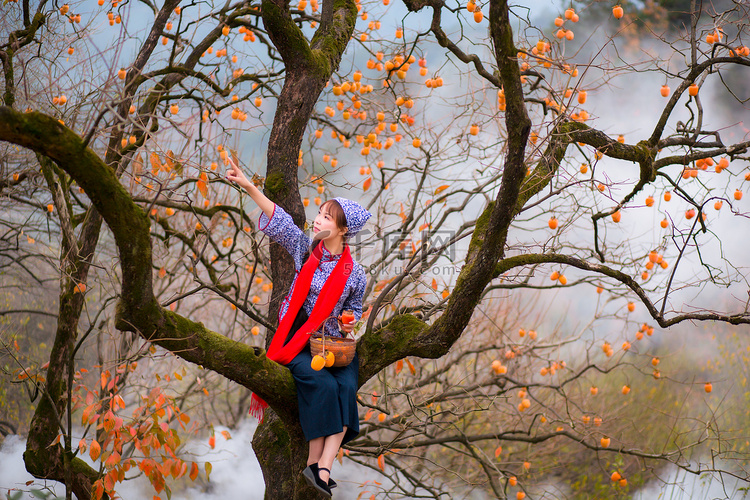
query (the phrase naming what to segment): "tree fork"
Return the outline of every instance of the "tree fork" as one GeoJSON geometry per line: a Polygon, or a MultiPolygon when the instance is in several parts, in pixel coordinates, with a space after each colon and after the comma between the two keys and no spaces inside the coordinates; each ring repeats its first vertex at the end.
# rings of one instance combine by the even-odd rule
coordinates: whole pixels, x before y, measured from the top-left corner
{"type": "Polygon", "coordinates": [[[449,348],[456,342],[466,327],[485,288],[492,278],[492,272],[496,263],[504,254],[504,248],[507,231],[515,215],[515,208],[520,192],[520,187],[525,177],[525,150],[532,123],[526,110],[520,78],[520,70],[515,59],[517,52],[513,43],[513,35],[509,17],[509,7],[506,1],[494,0],[490,2],[490,29],[500,75],[507,98],[506,127],[508,134],[508,151],[504,164],[501,185],[494,202],[488,206],[478,220],[467,257],[467,262],[458,277],[454,291],[442,316],[435,322],[427,335],[435,337],[434,342],[449,348]]]}
{"type": "MultiPolygon", "coordinates": [[[[268,197],[287,211],[299,227],[303,227],[306,216],[298,188],[298,158],[303,137],[316,103],[326,83],[339,64],[353,31],[357,16],[356,4],[350,0],[325,0],[323,7],[323,21],[309,45],[300,28],[292,21],[287,3],[274,0],[264,0],[262,4],[262,16],[270,38],[279,51],[286,65],[286,77],[278,101],[268,145],[266,181],[265,190],[268,197]]],[[[306,464],[307,445],[297,419],[284,419],[285,425],[269,415],[268,420],[260,426],[252,443],[266,479],[266,499],[314,498],[317,493],[302,480],[301,472],[306,464]],[[278,475],[283,470],[283,480],[275,482],[270,480],[272,474],[278,475]]],[[[271,272],[274,289],[269,308],[269,318],[276,318],[284,294],[291,284],[294,266],[291,258],[283,248],[273,242],[271,246],[271,272]]],[[[267,346],[271,339],[270,335],[266,339],[267,346]]]]}

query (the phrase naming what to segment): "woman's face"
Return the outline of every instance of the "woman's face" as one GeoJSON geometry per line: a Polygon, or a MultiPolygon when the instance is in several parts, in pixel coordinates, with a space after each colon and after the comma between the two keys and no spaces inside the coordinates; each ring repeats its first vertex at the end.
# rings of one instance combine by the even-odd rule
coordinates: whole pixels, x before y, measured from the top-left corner
{"type": "Polygon", "coordinates": [[[313,232],[316,239],[326,240],[344,235],[346,231],[345,229],[340,229],[337,225],[334,218],[327,209],[327,207],[322,206],[313,223],[313,232]]]}

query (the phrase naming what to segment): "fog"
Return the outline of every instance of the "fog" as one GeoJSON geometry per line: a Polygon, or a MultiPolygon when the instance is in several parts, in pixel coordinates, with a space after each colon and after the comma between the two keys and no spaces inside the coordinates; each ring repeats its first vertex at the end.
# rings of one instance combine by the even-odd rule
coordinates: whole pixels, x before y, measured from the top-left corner
{"type": "MultiPolygon", "coordinates": [[[[251,446],[252,435],[257,424],[250,419],[245,421],[236,429],[216,428],[217,437],[215,449],[210,450],[205,440],[195,440],[187,443],[183,452],[197,460],[212,462],[213,468],[210,484],[191,485],[189,480],[183,480],[177,485],[171,483],[173,500],[221,500],[241,498],[245,500],[262,500],[264,493],[263,476],[251,446]],[[232,437],[227,441],[219,434],[223,430],[229,430],[232,437]]],[[[734,499],[746,498],[745,492],[740,489],[747,485],[741,481],[729,479],[723,484],[710,476],[694,475],[670,468],[665,471],[660,482],[654,481],[633,495],[634,500],[649,500],[657,498],[668,500],[688,500],[721,498],[734,499]]],[[[48,489],[64,499],[64,486],[58,483],[37,481],[25,470],[22,456],[26,442],[19,436],[11,435],[6,438],[0,449],[0,496],[4,496],[11,490],[27,491],[48,489]],[[34,482],[27,487],[26,482],[34,482]]],[[[342,499],[369,498],[371,494],[377,494],[388,482],[371,470],[345,459],[342,465],[335,461],[332,475],[339,485],[334,491],[334,497],[342,499]],[[380,487],[375,481],[383,483],[380,487]]],[[[139,477],[118,485],[117,492],[124,500],[152,498],[156,493],[145,478],[139,477]]],[[[461,498],[469,500],[481,500],[493,498],[476,491],[466,495],[451,494],[451,498],[461,498]]],[[[23,498],[31,498],[32,493],[27,493],[23,498]]]]}
{"type": "MultiPolygon", "coordinates": [[[[189,441],[184,446],[185,459],[211,463],[213,467],[210,484],[203,481],[191,486],[187,480],[173,486],[172,500],[262,499],[264,491],[262,472],[252,450],[251,441],[257,423],[249,419],[242,422],[237,429],[216,428],[216,448],[210,449],[205,439],[189,441]],[[227,441],[219,433],[228,429],[233,437],[227,441]]],[[[657,90],[663,82],[663,75],[639,73],[635,79],[631,76],[612,80],[607,87],[589,94],[589,107],[598,120],[594,124],[612,135],[623,133],[631,145],[649,136],[655,120],[654,111],[665,105],[657,90]]],[[[659,497],[664,499],[741,498],[745,495],[732,483],[725,485],[697,476],[668,470],[663,480],[669,486],[656,482],[648,485],[633,497],[645,500],[659,497]]],[[[708,212],[713,224],[711,228],[721,239],[721,244],[709,234],[700,239],[705,251],[717,251],[744,272],[748,268],[747,249],[748,219],[733,217],[726,210],[720,213],[708,212]]],[[[36,481],[26,471],[23,463],[24,439],[18,436],[8,436],[0,448],[0,496],[13,489],[29,490],[42,488],[44,483],[38,481],[26,487],[27,481],[36,481]]],[[[668,209],[676,219],[681,210],[675,200],[668,206],[659,198],[655,209],[649,211],[644,207],[628,209],[619,228],[606,233],[606,237],[616,240],[626,240],[634,235],[646,235],[655,228],[668,209]]],[[[379,487],[371,481],[384,481],[376,472],[345,459],[343,466],[335,462],[332,475],[340,485],[333,493],[338,498],[353,499],[362,493],[377,493],[379,487]]],[[[581,295],[562,292],[553,311],[566,311],[570,318],[588,318],[592,312],[594,303],[581,300],[581,295]]],[[[118,491],[124,500],[151,498],[154,492],[148,481],[141,477],[118,486],[118,491]]],[[[637,166],[604,159],[599,168],[611,179],[623,181],[637,175],[637,166]]],[[[719,128],[730,122],[740,123],[728,129],[728,139],[737,140],[731,134],[741,135],[747,130],[741,125],[742,115],[748,111],[738,106],[726,108],[727,114],[715,126],[719,128]]],[[[706,109],[720,109],[726,97],[718,94],[721,88],[707,85],[704,96],[706,109]]],[[[730,308],[727,291],[708,290],[709,300],[701,303],[730,308]]],[[[258,135],[247,134],[252,140],[248,142],[246,158],[261,164],[265,161],[262,154],[256,153],[258,135]]],[[[692,349],[703,350],[706,346],[689,339],[700,339],[700,333],[694,332],[691,337],[684,337],[679,341],[692,349]]],[[[682,264],[680,275],[693,276],[697,259],[692,258],[682,264]]],[[[614,200],[622,199],[632,185],[625,185],[611,195],[614,200]]],[[[64,487],[57,483],[47,483],[57,496],[64,495],[64,487]]],[[[743,283],[737,289],[737,303],[745,302],[743,283]]],[[[579,236],[590,245],[591,232],[585,228],[579,236]]],[[[549,8],[550,19],[534,19],[540,23],[550,22],[557,9],[549,8]]],[[[551,313],[551,327],[560,319],[551,313]]],[[[648,320],[646,314],[639,309],[640,320],[648,320]]],[[[491,498],[474,493],[473,499],[491,498]]],[[[716,118],[709,113],[706,120],[710,122],[716,118]]],[[[679,310],[681,302],[676,300],[675,308],[679,310]]],[[[641,199],[654,192],[642,193],[641,199]]],[[[649,243],[657,240],[646,236],[649,243]]],[[[736,204],[738,210],[743,210],[741,204],[736,204]]]]}
{"type": "MultiPolygon", "coordinates": [[[[191,483],[189,479],[169,482],[172,492],[171,500],[222,500],[240,498],[247,500],[262,500],[264,495],[264,483],[260,467],[252,449],[251,441],[257,425],[255,420],[250,418],[243,421],[237,429],[229,429],[219,426],[215,427],[216,444],[213,450],[208,446],[206,439],[187,441],[180,455],[186,460],[194,460],[201,465],[201,473],[196,483],[191,483]],[[209,483],[205,483],[202,462],[210,462],[213,468],[209,483]],[[227,440],[220,434],[224,430],[230,431],[231,439],[227,440]]],[[[25,469],[22,456],[25,448],[25,439],[19,436],[12,435],[7,437],[0,448],[0,498],[4,498],[8,490],[41,490],[47,487],[56,495],[64,498],[65,488],[61,483],[36,481],[25,469]],[[30,481],[35,482],[27,486],[30,481]]],[[[332,476],[339,485],[334,491],[338,498],[353,499],[363,492],[368,492],[366,499],[379,488],[372,480],[383,481],[376,473],[347,459],[341,464],[334,462],[332,476]]],[[[117,492],[124,500],[151,499],[156,494],[148,481],[142,476],[118,485],[117,492]]],[[[87,454],[81,457],[91,464],[87,454]]],[[[163,492],[161,498],[167,498],[163,492]]]]}

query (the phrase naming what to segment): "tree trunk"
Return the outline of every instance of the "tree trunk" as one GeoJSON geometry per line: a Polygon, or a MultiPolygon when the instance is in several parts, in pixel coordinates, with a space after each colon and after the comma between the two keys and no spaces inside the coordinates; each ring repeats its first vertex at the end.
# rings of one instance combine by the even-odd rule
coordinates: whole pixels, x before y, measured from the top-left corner
{"type": "MultiPolygon", "coordinates": [[[[285,61],[286,76],[283,88],[279,96],[268,147],[265,191],[268,197],[287,211],[299,227],[304,229],[305,213],[298,187],[298,158],[304,134],[322,90],[339,63],[353,31],[357,13],[355,3],[350,1],[335,3],[330,0],[323,1],[323,21],[310,44],[291,19],[287,3],[274,0],[264,0],[262,7],[264,24],[272,41],[285,61]]],[[[297,419],[286,419],[286,424],[268,407],[264,422],[259,425],[253,440],[253,447],[260,463],[266,485],[265,498],[282,500],[324,498],[301,477],[308,455],[308,446],[297,419]]],[[[269,311],[271,322],[276,323],[281,302],[288,290],[294,275],[293,260],[279,244],[271,243],[271,272],[274,285],[269,311]]],[[[270,345],[271,335],[267,335],[266,346],[270,345]]]]}
{"type": "Polygon", "coordinates": [[[62,430],[69,430],[67,423],[61,419],[69,413],[67,405],[71,396],[70,375],[75,365],[75,345],[80,317],[84,302],[84,294],[73,292],[77,283],[85,283],[91,263],[91,259],[98,242],[102,218],[92,207],[87,222],[80,232],[81,241],[78,248],[72,249],[63,244],[61,262],[64,276],[71,276],[62,280],[60,294],[57,328],[46,375],[46,384],[30,426],[24,458],[26,468],[34,477],[59,481],[75,494],[79,500],[86,500],[91,497],[92,483],[99,478],[98,472],[63,448],[63,444],[50,445],[62,430]]]}
{"type": "MultiPolygon", "coordinates": [[[[290,70],[279,98],[272,131],[269,141],[266,181],[266,193],[270,199],[285,209],[292,217],[297,225],[303,229],[306,218],[298,188],[298,157],[303,136],[314,107],[325,84],[325,80],[308,69],[290,70]]],[[[306,499],[323,497],[307,484],[300,474],[306,465],[308,447],[298,422],[284,424],[269,407],[263,423],[258,426],[253,441],[253,447],[260,463],[266,485],[265,499],[306,499]]],[[[282,299],[288,291],[294,276],[294,264],[288,252],[278,244],[271,243],[271,269],[274,291],[269,308],[269,318],[275,324],[282,299]]],[[[270,344],[272,334],[266,336],[266,347],[270,344]]]]}
{"type": "Polygon", "coordinates": [[[302,471],[306,466],[308,447],[299,424],[286,426],[269,407],[266,412],[263,423],[259,425],[253,438],[253,447],[262,470],[266,487],[265,494],[265,500],[300,500],[326,498],[313,488],[309,486],[302,476],[302,471]]]}

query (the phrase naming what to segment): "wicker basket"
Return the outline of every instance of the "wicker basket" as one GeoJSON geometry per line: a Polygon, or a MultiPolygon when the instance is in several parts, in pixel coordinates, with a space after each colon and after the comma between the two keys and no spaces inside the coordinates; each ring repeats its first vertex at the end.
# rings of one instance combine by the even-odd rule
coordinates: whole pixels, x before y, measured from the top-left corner
{"type": "Polygon", "coordinates": [[[356,352],[356,343],[354,339],[348,338],[342,338],[315,333],[310,336],[310,347],[312,356],[323,355],[323,352],[332,352],[334,355],[333,367],[340,367],[347,366],[353,359],[356,352]]]}

